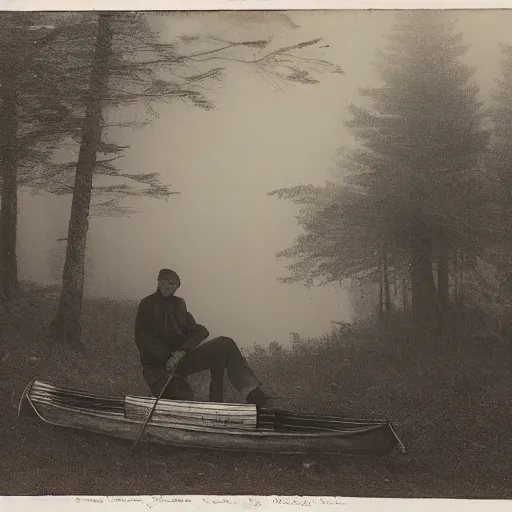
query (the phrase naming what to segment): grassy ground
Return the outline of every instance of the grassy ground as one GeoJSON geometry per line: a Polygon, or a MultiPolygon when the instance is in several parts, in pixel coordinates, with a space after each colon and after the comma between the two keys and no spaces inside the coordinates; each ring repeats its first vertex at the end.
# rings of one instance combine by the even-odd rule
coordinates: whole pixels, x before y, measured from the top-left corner
{"type": "MultiPolygon", "coordinates": [[[[437,338],[415,332],[401,325],[384,332],[370,325],[346,327],[323,340],[298,340],[288,351],[275,344],[266,349],[258,348],[248,353],[249,362],[283,399],[277,405],[288,409],[362,416],[390,418],[408,449],[405,455],[397,450],[383,458],[367,460],[332,457],[267,456],[199,451],[144,444],[134,451],[122,440],[55,427],[16,418],[18,402],[24,387],[35,376],[54,383],[110,394],[148,394],[138,366],[138,355],[131,338],[136,304],[87,300],[84,310],[84,343],[88,350],[81,354],[53,344],[45,339],[45,328],[57,305],[54,290],[30,287],[19,300],[0,311],[0,403],[2,410],[0,417],[0,495],[71,494],[226,494],[335,495],[365,497],[512,498],[509,471],[512,444],[509,432],[512,416],[509,404],[512,392],[510,341],[470,337],[469,329],[456,329],[458,335],[437,338]]],[[[192,380],[200,396],[205,398],[206,375],[192,380]]],[[[230,388],[228,398],[240,400],[230,388]]]]}

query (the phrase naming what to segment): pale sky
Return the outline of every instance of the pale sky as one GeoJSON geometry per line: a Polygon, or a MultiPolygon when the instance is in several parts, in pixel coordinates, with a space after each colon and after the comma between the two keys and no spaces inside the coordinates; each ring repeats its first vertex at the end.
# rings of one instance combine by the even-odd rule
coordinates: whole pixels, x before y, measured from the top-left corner
{"type": "MultiPolygon", "coordinates": [[[[306,337],[329,332],[331,320],[350,320],[351,313],[347,293],[339,287],[307,289],[300,285],[283,285],[276,278],[288,275],[284,262],[276,261],[275,253],[290,246],[300,232],[295,221],[296,208],[289,202],[266,196],[271,190],[303,183],[322,184],[332,177],[340,147],[352,147],[355,142],[343,126],[349,104],[361,102],[357,88],[379,84],[372,64],[394,19],[394,12],[338,11],[307,11],[289,13],[299,28],[293,30],[276,17],[252,20],[246,15],[233,24],[236,15],[207,13],[156,19],[164,40],[191,33],[243,39],[265,38],[272,34],[276,47],[322,36],[328,47],[315,55],[341,66],[346,75],[321,75],[321,83],[313,86],[293,86],[278,92],[246,66],[230,63],[224,87],[209,94],[217,109],[207,112],[177,102],[158,106],[159,119],[150,126],[135,131],[121,130],[109,134],[118,143],[131,146],[122,160],[123,172],[157,172],[181,194],[170,198],[168,202],[145,200],[132,201],[141,212],[128,219],[91,218],[88,257],[93,265],[86,278],[86,295],[139,300],[154,291],[159,267],[175,268],[183,280],[179,292],[198,321],[208,327],[213,335],[230,335],[244,347],[256,342],[265,345],[274,340],[286,343],[292,330],[306,337]]],[[[24,190],[20,197],[19,253],[21,278],[47,283],[53,282],[51,260],[60,244],[55,239],[66,236],[71,198],[33,196],[24,190]]],[[[478,68],[477,77],[484,99],[499,72],[499,42],[511,42],[512,12],[473,11],[452,13],[468,44],[472,45],[466,60],[478,68]]],[[[133,109],[119,115],[129,117],[135,114],[133,109]]]]}

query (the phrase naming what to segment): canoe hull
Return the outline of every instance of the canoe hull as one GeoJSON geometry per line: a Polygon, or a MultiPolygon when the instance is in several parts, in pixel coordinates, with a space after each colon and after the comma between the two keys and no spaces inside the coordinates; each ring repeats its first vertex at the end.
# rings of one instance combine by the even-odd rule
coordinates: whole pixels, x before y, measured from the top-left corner
{"type": "MultiPolygon", "coordinates": [[[[293,454],[308,454],[317,453],[364,457],[385,455],[400,443],[393,429],[389,422],[373,422],[368,425],[346,431],[320,432],[280,432],[273,430],[241,430],[188,425],[171,425],[161,420],[153,420],[147,425],[142,441],[184,447],[214,450],[293,454]]],[[[19,408],[19,416],[35,418],[52,425],[97,433],[134,441],[138,436],[144,421],[125,417],[124,413],[117,411],[97,412],[78,407],[72,407],[31,396],[35,380],[24,391],[19,408]]]]}

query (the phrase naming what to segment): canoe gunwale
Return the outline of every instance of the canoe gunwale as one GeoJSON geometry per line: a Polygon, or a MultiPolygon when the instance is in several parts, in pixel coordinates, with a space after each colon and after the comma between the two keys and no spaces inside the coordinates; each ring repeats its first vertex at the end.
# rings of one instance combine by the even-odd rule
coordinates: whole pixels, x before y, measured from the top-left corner
{"type": "MultiPolygon", "coordinates": [[[[222,448],[231,451],[244,451],[269,452],[286,454],[313,453],[335,454],[339,456],[372,457],[363,453],[351,453],[343,448],[349,446],[351,439],[364,450],[365,436],[374,448],[369,449],[380,455],[384,455],[398,445],[405,452],[404,445],[397,436],[389,420],[370,420],[365,424],[363,419],[353,421],[361,422],[361,428],[346,430],[303,431],[297,430],[281,431],[262,428],[253,430],[189,424],[173,424],[168,421],[153,417],[148,426],[148,441],[163,442],[158,438],[165,437],[165,443],[170,445],[204,449],[217,449],[216,444],[235,443],[233,448],[222,448]],[[265,447],[265,440],[276,447],[273,451],[265,447]],[[314,449],[313,446],[324,446],[321,450],[314,449]],[[241,446],[244,442],[248,443],[248,449],[241,446]],[[261,443],[261,449],[255,446],[261,443]]],[[[86,396],[91,399],[103,397],[94,394],[53,386],[34,378],[27,386],[23,392],[18,409],[18,416],[31,416],[56,427],[70,428],[131,439],[145,420],[132,417],[128,418],[120,410],[102,411],[71,404],[67,405],[52,402],[50,393],[49,399],[30,397],[35,384],[39,382],[49,389],[71,394],[76,391],[78,398],[86,396]]],[[[293,416],[300,417],[300,413],[289,413],[293,416]]],[[[337,417],[342,422],[345,418],[337,417]]],[[[309,414],[310,419],[316,415],[309,414]]]]}
{"type": "MultiPolygon", "coordinates": [[[[19,405],[18,414],[20,417],[21,409],[23,402],[24,402],[29,405],[30,405],[31,409],[32,412],[42,421],[46,423],[52,423],[48,421],[47,420],[47,419],[42,416],[34,403],[26,389],[23,394],[19,405]]],[[[31,389],[33,382],[30,385],[30,389],[31,389]]]]}
{"type": "MultiPolygon", "coordinates": [[[[355,437],[359,435],[363,435],[380,429],[385,426],[388,422],[362,429],[345,432],[333,430],[326,432],[281,432],[269,430],[257,430],[231,429],[186,425],[174,425],[164,421],[152,420],[147,424],[150,426],[172,430],[185,431],[198,434],[202,433],[209,434],[214,434],[218,433],[248,437],[275,436],[284,439],[291,439],[292,437],[297,439],[320,438],[332,438],[355,437]]],[[[76,407],[69,407],[56,404],[46,404],[47,407],[76,414],[95,417],[103,419],[114,419],[129,425],[142,425],[145,420],[130,419],[119,413],[111,413],[108,417],[100,413],[83,409],[76,407]]],[[[48,419],[41,415],[33,401],[27,395],[27,399],[39,418],[44,422],[58,426],[67,426],[66,423],[56,422],[48,419]]]]}

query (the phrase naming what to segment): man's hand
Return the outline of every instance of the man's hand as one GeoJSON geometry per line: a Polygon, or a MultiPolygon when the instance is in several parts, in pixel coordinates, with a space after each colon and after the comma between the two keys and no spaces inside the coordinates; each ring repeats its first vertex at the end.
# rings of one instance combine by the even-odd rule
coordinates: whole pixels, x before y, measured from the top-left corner
{"type": "Polygon", "coordinates": [[[172,373],[175,371],[178,364],[182,357],[183,357],[187,354],[184,350],[176,350],[171,354],[166,363],[166,364],[165,368],[167,372],[172,373]]]}

